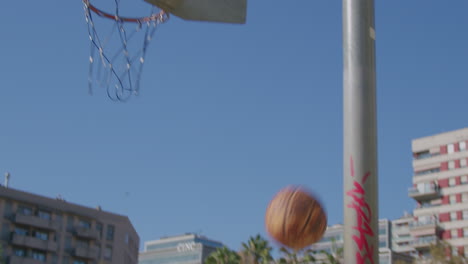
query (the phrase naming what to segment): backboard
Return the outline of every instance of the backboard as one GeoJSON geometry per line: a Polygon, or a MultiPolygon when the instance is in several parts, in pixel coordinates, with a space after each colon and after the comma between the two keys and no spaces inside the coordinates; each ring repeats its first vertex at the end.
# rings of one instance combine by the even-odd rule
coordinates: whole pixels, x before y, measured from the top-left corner
{"type": "Polygon", "coordinates": [[[189,20],[216,22],[244,24],[246,21],[247,0],[145,0],[145,1],[158,7],[167,12],[184,19],[189,20]]]}

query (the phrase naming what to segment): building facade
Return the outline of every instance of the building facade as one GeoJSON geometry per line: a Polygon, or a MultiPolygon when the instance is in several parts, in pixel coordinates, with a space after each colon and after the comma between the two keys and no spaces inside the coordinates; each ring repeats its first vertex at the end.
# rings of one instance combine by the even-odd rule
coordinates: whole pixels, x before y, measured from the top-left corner
{"type": "Polygon", "coordinates": [[[468,153],[467,149],[468,139],[468,128],[416,139],[412,141],[413,165],[413,186],[409,191],[409,196],[415,200],[417,205],[413,212],[414,221],[410,228],[410,232],[414,237],[413,246],[418,252],[421,259],[428,257],[430,245],[440,240],[448,242],[452,247],[451,255],[468,255],[468,153]]]}
{"type": "Polygon", "coordinates": [[[3,248],[2,252],[5,263],[10,264],[125,264],[136,264],[138,260],[139,237],[128,217],[103,211],[99,208],[95,209],[71,203],[59,198],[54,199],[0,186],[0,243],[3,248]]]}
{"type": "Polygon", "coordinates": [[[414,219],[412,214],[406,213],[398,219],[392,220],[391,228],[392,238],[391,240],[392,244],[392,250],[397,253],[409,255],[416,256],[416,252],[413,246],[413,237],[410,231],[410,227],[412,224],[414,219]]]}
{"type": "Polygon", "coordinates": [[[158,240],[145,242],[144,247],[144,251],[139,254],[139,264],[202,264],[207,257],[218,248],[224,247],[222,243],[207,238],[196,234],[188,233],[180,236],[164,237],[158,240]]]}

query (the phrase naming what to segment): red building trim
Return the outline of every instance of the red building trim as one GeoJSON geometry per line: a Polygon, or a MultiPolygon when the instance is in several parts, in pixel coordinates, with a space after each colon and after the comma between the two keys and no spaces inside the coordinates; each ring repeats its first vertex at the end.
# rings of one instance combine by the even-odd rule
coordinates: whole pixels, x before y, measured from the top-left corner
{"type": "Polygon", "coordinates": [[[440,168],[441,171],[445,171],[448,170],[448,162],[442,162],[440,168]]]}
{"type": "Polygon", "coordinates": [[[449,180],[447,179],[440,179],[442,180],[438,180],[438,183],[439,187],[444,188],[444,187],[448,187],[449,185],[449,180]]]}
{"type": "Polygon", "coordinates": [[[440,154],[447,154],[447,145],[442,145],[444,146],[440,146],[440,154]]]}

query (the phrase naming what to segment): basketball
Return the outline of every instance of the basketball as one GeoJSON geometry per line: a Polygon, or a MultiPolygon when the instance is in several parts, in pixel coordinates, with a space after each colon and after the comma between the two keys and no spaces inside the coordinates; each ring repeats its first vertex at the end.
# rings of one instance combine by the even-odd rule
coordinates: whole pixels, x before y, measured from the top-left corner
{"type": "Polygon", "coordinates": [[[295,250],[299,250],[311,245],[321,239],[327,227],[327,216],[320,202],[309,192],[302,188],[294,186],[288,186],[280,191],[271,201],[268,206],[266,211],[265,220],[266,229],[269,235],[275,240],[283,245],[295,250]]]}

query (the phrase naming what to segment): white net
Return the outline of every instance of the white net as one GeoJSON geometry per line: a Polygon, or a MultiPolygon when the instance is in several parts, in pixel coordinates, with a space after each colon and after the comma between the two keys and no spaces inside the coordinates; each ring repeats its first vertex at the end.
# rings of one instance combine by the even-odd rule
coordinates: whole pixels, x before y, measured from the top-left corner
{"type": "Polygon", "coordinates": [[[142,71],[148,46],[154,35],[158,25],[167,21],[168,17],[163,11],[159,12],[154,7],[149,17],[135,18],[121,17],[119,13],[120,0],[115,0],[115,13],[111,14],[100,10],[95,7],[87,0],[83,0],[86,20],[88,26],[88,30],[90,42],[89,73],[88,79],[89,87],[89,92],[92,94],[95,87],[101,87],[105,89],[109,98],[116,101],[126,101],[133,95],[137,95],[139,91],[139,85],[142,71]],[[94,20],[95,15],[105,19],[94,20]]]}

